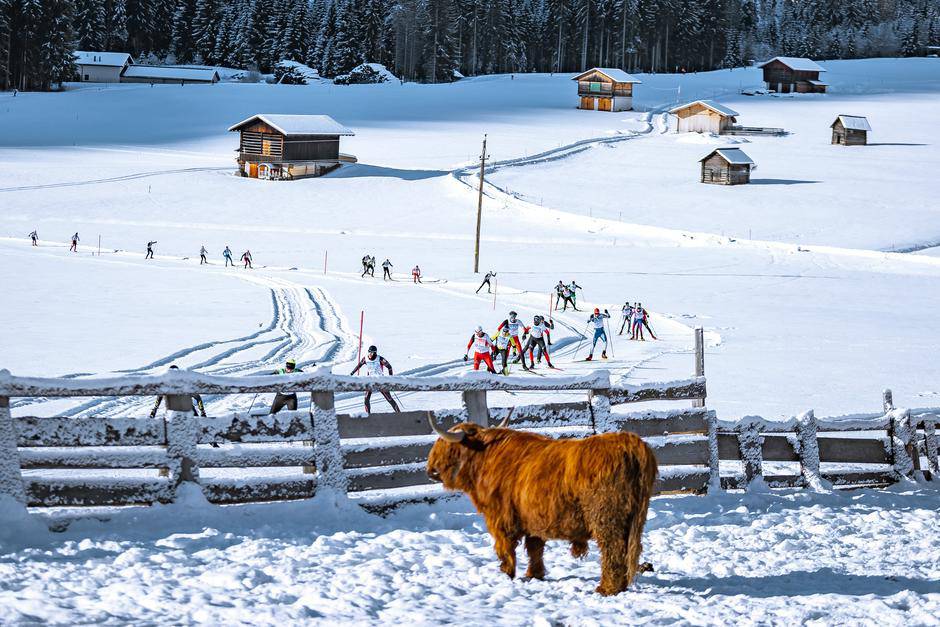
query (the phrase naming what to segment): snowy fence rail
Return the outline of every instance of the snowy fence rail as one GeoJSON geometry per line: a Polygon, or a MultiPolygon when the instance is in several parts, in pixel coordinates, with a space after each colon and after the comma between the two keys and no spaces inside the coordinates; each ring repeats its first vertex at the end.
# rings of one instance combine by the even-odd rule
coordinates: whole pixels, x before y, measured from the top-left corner
{"type": "Polygon", "coordinates": [[[432,417],[445,427],[465,420],[494,426],[511,408],[488,408],[487,391],[540,391],[586,393],[584,401],[530,405],[514,408],[512,424],[543,431],[558,437],[626,429],[647,435],[663,467],[659,491],[701,491],[718,476],[712,460],[709,433],[714,434],[715,415],[702,408],[638,414],[612,414],[611,406],[646,401],[705,401],[705,377],[643,386],[612,385],[606,370],[586,377],[497,377],[484,374],[458,378],[346,377],[320,370],[298,375],[239,378],[213,377],[175,370],[160,376],[90,380],[19,378],[0,371],[0,490],[32,505],[117,505],[172,501],[181,482],[198,483],[210,501],[222,503],[311,497],[320,486],[349,493],[419,486],[429,483],[424,466],[435,437],[423,411],[360,417],[335,413],[336,392],[375,390],[461,392],[463,408],[432,412],[432,417]],[[10,417],[9,397],[144,396],[166,395],[166,415],[162,418],[102,417],[10,417]],[[191,394],[243,394],[260,393],[310,392],[310,411],[283,411],[275,415],[194,416],[191,410],[191,394]],[[212,469],[256,469],[235,479],[209,475],[212,469]],[[138,476],[115,475],[115,471],[138,471],[138,476]],[[278,474],[270,471],[288,468],[295,472],[278,474]],[[62,471],[54,476],[35,471],[62,471]]]}

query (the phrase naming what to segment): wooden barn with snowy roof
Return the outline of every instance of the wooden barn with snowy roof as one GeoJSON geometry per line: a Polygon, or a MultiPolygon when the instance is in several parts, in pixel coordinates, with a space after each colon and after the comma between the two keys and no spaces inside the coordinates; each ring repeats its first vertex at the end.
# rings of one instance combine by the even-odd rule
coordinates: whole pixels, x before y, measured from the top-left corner
{"type": "Polygon", "coordinates": [[[750,173],[755,164],[740,148],[717,148],[701,159],[701,183],[730,185],[745,184],[750,183],[750,173]]]}
{"type": "Polygon", "coordinates": [[[633,84],[641,84],[640,80],[620,69],[612,68],[593,68],[578,75],[573,78],[578,84],[579,109],[606,111],[627,111],[632,109],[633,84]]]}
{"type": "Polygon", "coordinates": [[[731,128],[736,121],[737,112],[712,100],[697,100],[671,109],[669,113],[676,116],[677,120],[676,132],[700,132],[720,134],[731,128]]]}
{"type": "Polygon", "coordinates": [[[328,115],[278,114],[256,114],[232,126],[227,130],[241,133],[237,159],[241,174],[246,177],[279,180],[290,180],[306,177],[320,176],[338,167],[341,162],[355,163],[356,158],[339,152],[341,136],[354,136],[353,132],[328,115]]]}
{"type": "Polygon", "coordinates": [[[854,146],[867,144],[867,133],[872,130],[866,118],[861,116],[855,116],[840,114],[831,125],[832,133],[831,144],[836,145],[854,146]]]}
{"type": "Polygon", "coordinates": [[[827,71],[815,62],[807,58],[777,56],[757,66],[763,70],[763,80],[766,84],[768,89],[781,93],[825,93],[828,85],[820,80],[819,74],[827,71]]]}

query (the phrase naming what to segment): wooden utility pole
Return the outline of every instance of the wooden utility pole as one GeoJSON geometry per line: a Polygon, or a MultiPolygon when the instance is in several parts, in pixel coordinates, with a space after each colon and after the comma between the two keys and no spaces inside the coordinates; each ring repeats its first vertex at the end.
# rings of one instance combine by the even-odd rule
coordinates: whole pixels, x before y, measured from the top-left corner
{"type": "Polygon", "coordinates": [[[475,252],[474,267],[474,273],[479,273],[480,236],[481,230],[483,191],[485,164],[487,157],[486,148],[487,137],[485,133],[483,141],[483,145],[480,160],[479,188],[478,193],[478,208],[476,224],[475,252]]]}

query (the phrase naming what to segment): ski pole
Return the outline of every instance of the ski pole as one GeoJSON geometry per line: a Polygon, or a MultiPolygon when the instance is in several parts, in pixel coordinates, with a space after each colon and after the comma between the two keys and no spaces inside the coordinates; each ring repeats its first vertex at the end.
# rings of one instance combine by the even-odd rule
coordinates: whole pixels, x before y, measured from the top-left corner
{"type": "Polygon", "coordinates": [[[253,396],[253,397],[247,413],[249,417],[251,414],[251,410],[253,407],[255,401],[260,393],[261,392],[257,393],[253,396]]]}
{"type": "Polygon", "coordinates": [[[607,331],[608,338],[607,338],[610,349],[611,357],[615,357],[614,352],[613,338],[610,327],[610,319],[606,317],[605,322],[607,326],[607,331]]]}
{"type": "Polygon", "coordinates": [[[398,403],[399,409],[403,411],[404,409],[403,403],[401,401],[399,396],[392,391],[391,394],[392,396],[396,401],[398,403]]]}
{"type": "Polygon", "coordinates": [[[586,337],[586,333],[588,329],[590,323],[586,323],[585,330],[581,334],[581,339],[580,339],[577,347],[573,356],[573,357],[577,357],[577,355],[583,342],[586,337]]]}

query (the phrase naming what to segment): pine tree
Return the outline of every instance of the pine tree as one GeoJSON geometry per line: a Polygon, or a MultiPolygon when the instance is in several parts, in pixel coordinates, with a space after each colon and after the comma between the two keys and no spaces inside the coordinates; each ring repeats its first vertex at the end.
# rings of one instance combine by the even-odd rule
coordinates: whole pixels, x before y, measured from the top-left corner
{"type": "Polygon", "coordinates": [[[424,43],[422,54],[423,78],[430,83],[449,82],[454,81],[454,72],[457,68],[457,62],[455,52],[456,47],[453,26],[454,21],[453,8],[450,0],[427,0],[423,3],[420,21],[424,43]]]}
{"type": "Polygon", "coordinates": [[[215,56],[215,52],[220,31],[222,18],[219,0],[197,0],[194,11],[194,16],[192,22],[192,37],[194,53],[204,64],[215,65],[218,61],[215,56]]]}
{"type": "Polygon", "coordinates": [[[115,51],[125,51],[128,37],[126,8],[125,0],[107,0],[105,4],[104,19],[104,46],[106,50],[115,51]]]}
{"type": "Polygon", "coordinates": [[[195,16],[195,0],[180,0],[177,5],[173,17],[172,27],[173,37],[173,50],[177,63],[189,63],[193,62],[196,52],[193,30],[191,26],[195,16]]]}
{"type": "Polygon", "coordinates": [[[10,60],[11,14],[11,4],[12,0],[0,0],[0,90],[6,90],[10,88],[10,60]]]}
{"type": "Polygon", "coordinates": [[[75,6],[75,31],[78,47],[83,50],[97,51],[104,50],[106,41],[105,30],[105,9],[104,0],[77,0],[75,6]]]}
{"type": "Polygon", "coordinates": [[[74,39],[73,21],[74,17],[74,8],[72,0],[42,0],[36,13],[36,20],[34,34],[38,43],[35,53],[35,70],[30,82],[39,89],[46,90],[74,78],[76,74],[76,70],[73,45],[74,39]]]}

